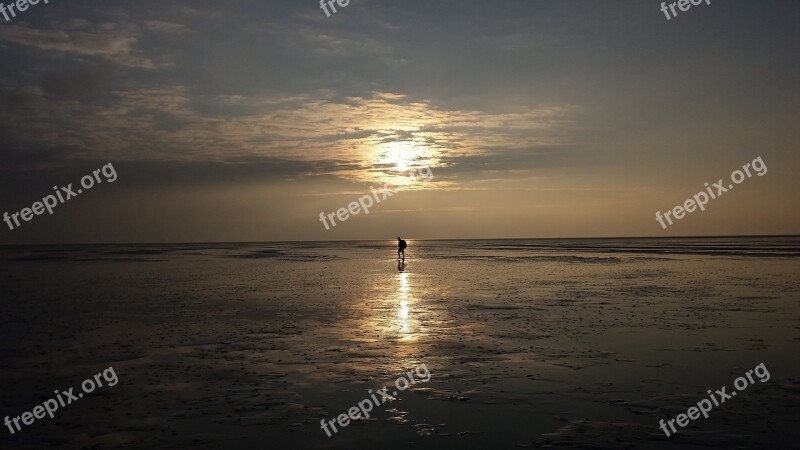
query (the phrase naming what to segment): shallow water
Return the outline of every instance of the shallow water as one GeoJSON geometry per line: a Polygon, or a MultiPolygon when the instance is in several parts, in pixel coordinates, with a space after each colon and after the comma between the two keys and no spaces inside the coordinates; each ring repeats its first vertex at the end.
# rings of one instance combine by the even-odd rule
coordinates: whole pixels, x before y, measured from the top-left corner
{"type": "Polygon", "coordinates": [[[0,257],[2,324],[0,415],[16,416],[111,365],[121,383],[98,391],[6,438],[14,448],[35,448],[46,444],[106,448],[251,448],[269,443],[279,447],[342,448],[348,446],[451,448],[523,447],[612,448],[790,447],[800,436],[796,430],[800,332],[800,238],[779,238],[409,241],[405,266],[399,271],[393,242],[205,244],[6,247],[0,257]],[[433,378],[397,395],[397,400],[382,405],[370,420],[355,422],[329,438],[320,428],[320,420],[333,418],[422,362],[433,378]],[[668,439],[658,427],[658,421],[678,414],[763,361],[772,379],[757,383],[668,439]]]}

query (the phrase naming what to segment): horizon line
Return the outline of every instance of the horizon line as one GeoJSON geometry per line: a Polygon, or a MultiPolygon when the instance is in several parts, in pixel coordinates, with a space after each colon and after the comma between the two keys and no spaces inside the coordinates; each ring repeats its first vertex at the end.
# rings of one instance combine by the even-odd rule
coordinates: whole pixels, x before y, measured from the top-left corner
{"type": "MultiPolygon", "coordinates": [[[[480,241],[503,240],[579,240],[602,239],[610,240],[637,239],[689,239],[732,238],[765,238],[796,237],[800,238],[800,234],[765,234],[761,235],[698,235],[676,236],[638,236],[610,237],[606,236],[586,237],[545,237],[483,238],[438,238],[434,239],[414,238],[404,238],[413,241],[480,241]]],[[[393,241],[397,238],[385,239],[354,239],[332,240],[271,240],[249,241],[195,241],[173,242],[95,242],[73,243],[18,243],[0,244],[2,247],[25,246],[51,246],[98,245],[189,245],[212,244],[249,244],[272,243],[309,243],[332,242],[370,242],[393,241]]]]}

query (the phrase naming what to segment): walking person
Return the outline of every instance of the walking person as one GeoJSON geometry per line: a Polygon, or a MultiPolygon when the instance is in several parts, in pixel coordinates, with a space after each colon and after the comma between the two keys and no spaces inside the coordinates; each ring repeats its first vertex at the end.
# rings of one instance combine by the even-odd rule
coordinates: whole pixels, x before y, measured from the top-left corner
{"type": "Polygon", "coordinates": [[[404,261],[405,256],[404,252],[407,246],[407,242],[399,237],[397,237],[398,241],[398,260],[400,260],[401,259],[401,255],[402,253],[402,260],[404,261]]]}

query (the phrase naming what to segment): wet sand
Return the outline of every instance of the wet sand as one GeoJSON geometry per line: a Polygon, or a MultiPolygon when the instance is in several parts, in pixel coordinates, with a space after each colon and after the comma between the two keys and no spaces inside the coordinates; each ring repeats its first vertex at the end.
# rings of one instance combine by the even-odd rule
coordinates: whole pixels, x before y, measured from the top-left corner
{"type": "Polygon", "coordinates": [[[250,448],[408,448],[797,448],[800,387],[800,238],[751,241],[574,241],[556,244],[524,241],[411,242],[404,272],[399,272],[391,242],[6,248],[0,260],[2,324],[0,416],[16,416],[111,365],[120,379],[118,386],[105,387],[12,435],[4,427],[3,448],[250,448]],[[357,421],[328,438],[320,428],[320,419],[330,420],[422,362],[432,372],[431,381],[417,384],[380,407],[371,419],[357,421]],[[658,420],[674,417],[721,387],[763,361],[772,378],[756,383],[668,439],[658,427],[658,420]]]}

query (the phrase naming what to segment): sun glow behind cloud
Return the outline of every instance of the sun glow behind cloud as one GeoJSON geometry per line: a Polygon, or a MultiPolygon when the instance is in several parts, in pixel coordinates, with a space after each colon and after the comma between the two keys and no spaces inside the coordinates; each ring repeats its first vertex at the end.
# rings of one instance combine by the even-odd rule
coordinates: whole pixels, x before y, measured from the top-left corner
{"type": "MultiPolygon", "coordinates": [[[[417,167],[443,168],[459,157],[489,155],[496,150],[529,150],[564,143],[563,128],[569,124],[578,109],[570,106],[529,108],[514,112],[498,113],[444,109],[425,101],[412,101],[399,94],[374,93],[370,96],[338,99],[323,91],[303,96],[280,98],[269,97],[223,96],[204,98],[184,87],[176,86],[171,88],[113,92],[106,101],[94,103],[57,103],[38,90],[24,91],[27,105],[35,105],[39,111],[37,120],[22,120],[25,116],[12,109],[0,111],[0,120],[11,125],[15,133],[38,146],[69,145],[82,148],[84,157],[98,156],[131,162],[136,160],[229,163],[256,158],[278,158],[303,162],[327,162],[328,169],[306,174],[334,176],[353,181],[403,184],[409,169],[417,167]],[[68,135],[52,133],[56,122],[72,130],[68,135]],[[123,136],[135,131],[137,139],[133,141],[123,136]]],[[[436,180],[439,187],[453,183],[436,180]]]]}

